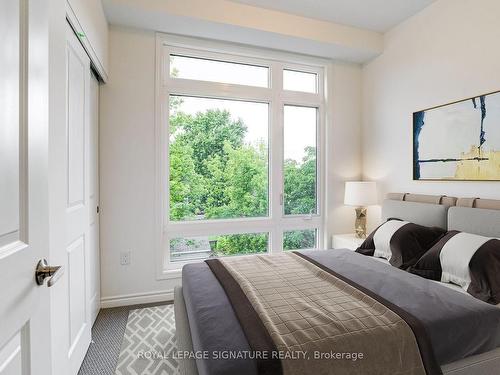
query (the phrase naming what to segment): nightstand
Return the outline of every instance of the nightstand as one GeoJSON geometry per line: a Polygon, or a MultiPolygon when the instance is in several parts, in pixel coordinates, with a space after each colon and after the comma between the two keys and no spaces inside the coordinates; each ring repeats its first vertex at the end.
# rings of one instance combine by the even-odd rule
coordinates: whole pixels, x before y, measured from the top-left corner
{"type": "Polygon", "coordinates": [[[361,238],[357,238],[353,233],[351,234],[334,234],[332,237],[332,248],[335,249],[346,248],[355,251],[364,241],[365,240],[361,238]]]}

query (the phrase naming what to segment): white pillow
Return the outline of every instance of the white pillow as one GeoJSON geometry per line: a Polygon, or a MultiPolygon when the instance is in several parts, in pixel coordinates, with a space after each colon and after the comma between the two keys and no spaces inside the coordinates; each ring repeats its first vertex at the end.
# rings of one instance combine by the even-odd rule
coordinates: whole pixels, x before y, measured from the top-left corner
{"type": "Polygon", "coordinates": [[[388,260],[391,258],[392,254],[390,243],[392,236],[403,226],[409,223],[408,221],[389,220],[378,228],[373,237],[375,248],[373,256],[375,257],[384,258],[388,260]]]}
{"type": "Polygon", "coordinates": [[[466,292],[471,282],[469,267],[470,261],[478,249],[492,238],[461,232],[460,232],[448,240],[440,252],[440,260],[442,271],[441,282],[450,283],[460,285],[466,292]]]}

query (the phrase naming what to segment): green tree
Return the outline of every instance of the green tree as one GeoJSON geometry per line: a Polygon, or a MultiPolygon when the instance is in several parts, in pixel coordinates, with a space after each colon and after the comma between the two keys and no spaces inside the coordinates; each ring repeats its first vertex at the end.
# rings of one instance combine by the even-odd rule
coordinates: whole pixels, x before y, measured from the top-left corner
{"type": "MultiPolygon", "coordinates": [[[[170,155],[171,163],[170,168],[176,168],[177,173],[171,173],[170,184],[186,185],[187,195],[175,194],[170,194],[171,206],[183,208],[170,216],[174,219],[192,218],[197,215],[207,215],[207,211],[211,211],[210,217],[215,217],[214,212],[218,210],[222,212],[221,207],[227,206],[228,201],[224,194],[224,190],[228,180],[225,171],[228,158],[227,151],[223,150],[226,143],[231,148],[237,149],[242,146],[247,129],[241,120],[232,121],[229,111],[211,110],[193,116],[178,110],[170,117],[170,155]],[[186,163],[186,167],[183,167],[181,161],[186,163]],[[177,164],[172,164],[173,159],[177,164]],[[198,187],[192,186],[198,183],[198,187]]],[[[171,106],[178,105],[179,101],[171,102],[171,106]]]]}
{"type": "Polygon", "coordinates": [[[194,149],[193,158],[196,172],[202,175],[206,175],[208,171],[205,161],[211,158],[218,156],[224,159],[225,155],[224,149],[224,145],[227,141],[234,149],[242,146],[244,138],[247,128],[240,119],[233,121],[228,111],[214,110],[210,109],[203,113],[198,113],[194,116],[187,115],[179,111],[170,121],[175,140],[189,145],[194,149]]]}
{"type": "Polygon", "coordinates": [[[284,233],[283,244],[283,250],[292,250],[301,249],[314,248],[316,241],[316,237],[315,232],[317,232],[314,229],[310,230],[300,230],[288,231],[284,233]]]}
{"type": "Polygon", "coordinates": [[[169,150],[170,170],[170,220],[179,220],[194,217],[197,213],[200,201],[204,194],[204,188],[203,179],[195,171],[193,159],[193,148],[180,142],[172,142],[169,150]]]}
{"type": "Polygon", "coordinates": [[[222,218],[226,218],[230,217],[228,210],[226,208],[229,203],[227,195],[225,193],[226,186],[228,182],[228,177],[225,172],[225,167],[227,159],[227,156],[216,155],[209,158],[205,163],[208,172],[203,176],[204,180],[204,184],[208,187],[204,199],[204,216],[209,219],[222,218]]]}
{"type": "Polygon", "coordinates": [[[316,211],[316,149],[313,147],[307,147],[305,150],[305,156],[300,164],[296,160],[290,159],[285,160],[284,167],[284,190],[285,195],[284,200],[285,214],[308,214],[316,211]]]}
{"type": "Polygon", "coordinates": [[[260,253],[264,253],[267,252],[268,244],[268,234],[239,234],[237,235],[227,235],[218,237],[215,250],[214,251],[214,255],[219,256],[236,255],[260,253]]]}
{"type": "Polygon", "coordinates": [[[207,208],[206,214],[207,218],[233,217],[250,217],[265,216],[268,210],[267,187],[268,189],[267,146],[261,141],[256,146],[250,145],[245,145],[235,148],[226,141],[224,151],[227,160],[224,166],[219,157],[215,163],[213,159],[209,162],[214,188],[208,193],[207,208]]]}

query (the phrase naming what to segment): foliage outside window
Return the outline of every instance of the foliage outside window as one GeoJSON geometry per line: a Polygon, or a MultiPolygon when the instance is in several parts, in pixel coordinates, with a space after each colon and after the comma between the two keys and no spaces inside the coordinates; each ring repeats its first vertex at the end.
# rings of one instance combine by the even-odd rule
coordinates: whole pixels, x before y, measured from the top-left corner
{"type": "Polygon", "coordinates": [[[316,236],[317,232],[316,229],[308,229],[304,230],[285,231],[283,235],[283,250],[291,250],[308,249],[312,249],[316,247],[316,236]]]}
{"type": "MultiPolygon", "coordinates": [[[[258,139],[251,142],[245,142],[245,137],[248,132],[246,124],[239,118],[233,118],[228,110],[210,108],[202,112],[197,112],[193,115],[184,112],[185,100],[195,100],[196,105],[211,107],[212,99],[202,98],[184,98],[177,96],[170,96],[170,146],[169,150],[170,168],[170,219],[174,221],[268,216],[268,155],[266,139],[258,139]]],[[[259,110],[267,115],[267,104],[257,103],[244,103],[250,106],[249,110],[259,110]]]]}
{"type": "Polygon", "coordinates": [[[211,257],[235,255],[244,255],[264,253],[268,252],[268,245],[269,237],[267,233],[250,233],[248,234],[234,234],[215,236],[201,236],[189,238],[175,238],[170,241],[170,252],[172,261],[180,261],[204,259],[211,257]]]}

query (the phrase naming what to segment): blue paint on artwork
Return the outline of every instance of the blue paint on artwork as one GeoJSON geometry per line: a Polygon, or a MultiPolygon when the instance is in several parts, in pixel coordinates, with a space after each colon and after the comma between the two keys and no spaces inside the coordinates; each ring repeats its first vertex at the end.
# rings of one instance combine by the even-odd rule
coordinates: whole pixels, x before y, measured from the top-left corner
{"type": "Polygon", "coordinates": [[[427,159],[419,160],[419,163],[429,163],[448,162],[469,161],[484,161],[489,160],[489,158],[479,157],[473,157],[469,158],[441,158],[427,159]]]}
{"type": "Polygon", "coordinates": [[[484,127],[484,120],[486,116],[486,111],[485,96],[483,95],[484,96],[480,96],[481,116],[481,126],[480,135],[479,148],[480,150],[482,146],[485,142],[486,141],[484,127]]]}
{"type": "Polygon", "coordinates": [[[419,137],[424,124],[425,111],[421,111],[413,113],[413,138],[414,146],[413,144],[414,156],[413,154],[414,166],[413,170],[415,181],[420,179],[420,173],[419,150],[419,137]]]}

